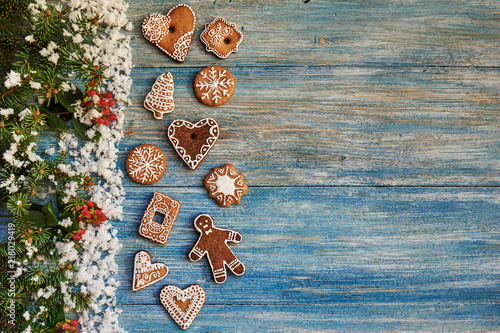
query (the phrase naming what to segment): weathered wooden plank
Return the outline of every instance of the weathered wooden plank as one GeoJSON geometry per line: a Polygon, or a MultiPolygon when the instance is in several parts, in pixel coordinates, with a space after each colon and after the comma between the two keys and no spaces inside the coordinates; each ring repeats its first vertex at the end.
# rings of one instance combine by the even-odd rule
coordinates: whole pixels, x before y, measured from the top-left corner
{"type": "Polygon", "coordinates": [[[498,257],[498,239],[500,208],[498,204],[499,188],[321,188],[250,188],[241,204],[224,209],[217,206],[202,188],[171,188],[161,187],[156,189],[180,201],[183,205],[166,246],[160,245],[138,235],[137,230],[142,215],[152,195],[152,188],[128,188],[123,223],[115,223],[124,247],[120,254],[124,292],[119,296],[122,303],[149,303],[154,287],[135,293],[130,290],[132,261],[135,252],[141,249],[150,250],[154,261],[163,261],[172,269],[165,281],[180,283],[202,283],[219,296],[212,302],[255,303],[319,303],[327,301],[341,301],[361,294],[364,299],[378,299],[371,296],[378,291],[385,294],[384,300],[415,301],[419,299],[447,301],[457,300],[458,291],[476,301],[499,297],[497,292],[487,294],[495,284],[493,279],[499,272],[493,266],[498,257]],[[192,263],[186,257],[198,235],[191,223],[199,213],[212,214],[218,226],[239,231],[244,235],[242,243],[232,246],[233,250],[248,267],[247,273],[241,278],[230,276],[228,283],[221,286],[214,285],[206,262],[192,263]]]}
{"type": "Polygon", "coordinates": [[[127,188],[124,223],[115,223],[123,247],[117,259],[120,268],[119,279],[122,283],[117,302],[124,311],[122,322],[131,332],[140,327],[147,332],[158,326],[168,332],[173,326],[158,301],[158,292],[165,283],[183,286],[194,283],[201,284],[207,292],[208,304],[196,321],[195,330],[214,331],[218,326],[229,329],[236,322],[243,322],[242,332],[262,331],[301,332],[328,330],[361,331],[365,330],[396,331],[405,328],[411,331],[465,331],[498,328],[498,315],[495,304],[499,301],[498,240],[499,188],[321,188],[250,188],[241,205],[220,209],[200,188],[156,188],[182,202],[182,207],[167,244],[163,247],[138,235],[137,230],[141,216],[152,194],[151,188],[127,188]],[[205,259],[195,264],[187,260],[187,254],[197,237],[191,222],[198,213],[210,213],[218,226],[240,231],[243,235],[242,243],[230,246],[246,266],[247,272],[241,277],[230,276],[224,285],[215,285],[205,259]],[[131,291],[132,263],[135,252],[142,249],[150,251],[154,261],[165,262],[171,271],[164,280],[136,293],[131,291]],[[139,307],[147,308],[147,321],[136,323],[132,317],[139,307]],[[232,318],[228,323],[222,318],[232,318]]]}
{"type": "MultiPolygon", "coordinates": [[[[126,111],[125,138],[122,142],[120,162],[122,169],[128,151],[137,145],[147,142],[155,143],[167,154],[167,174],[156,184],[163,186],[199,186],[211,168],[230,162],[243,172],[250,185],[479,185],[500,185],[498,170],[500,151],[500,114],[498,110],[500,77],[497,69],[457,69],[443,68],[425,69],[391,68],[378,69],[320,68],[265,68],[229,67],[236,77],[237,87],[232,99],[223,106],[215,108],[203,105],[195,97],[192,88],[192,81],[199,68],[136,69],[131,105],[126,111]],[[180,118],[195,121],[205,117],[213,117],[221,125],[221,138],[197,171],[193,172],[188,169],[173,150],[166,136],[166,129],[172,120],[180,118]],[[152,113],[143,108],[142,104],[156,77],[167,70],[171,71],[175,81],[175,111],[160,121],[153,118],[152,113]]],[[[124,177],[125,185],[133,185],[129,178],[124,177]]]]}
{"type": "MultiPolygon", "coordinates": [[[[497,310],[495,304],[475,304],[475,314],[464,313],[461,305],[457,304],[381,304],[351,303],[347,306],[343,304],[326,304],[321,307],[312,306],[276,305],[263,304],[259,305],[218,305],[206,304],[189,328],[189,332],[250,332],[314,333],[331,332],[489,332],[493,332],[498,329],[496,317],[497,310]],[[436,316],[436,312],[442,313],[442,317],[436,316]]],[[[128,328],[130,332],[182,332],[159,303],[145,307],[141,305],[122,305],[123,312],[120,318],[120,324],[128,328]]]]}
{"type": "Polygon", "coordinates": [[[141,24],[146,15],[157,12],[165,14],[178,2],[150,1],[131,1],[128,14],[134,25],[130,35],[135,67],[196,66],[217,62],[227,66],[277,65],[288,66],[296,64],[311,66],[372,65],[451,66],[500,66],[498,34],[500,30],[498,15],[500,8],[498,1],[435,0],[421,0],[405,2],[395,0],[355,1],[338,2],[326,0],[275,0],[259,2],[253,0],[221,1],[192,0],[188,3],[197,14],[197,26],[194,40],[187,59],[183,64],[177,64],[142,37],[141,24]],[[212,54],[205,52],[205,47],[199,38],[205,24],[219,15],[237,24],[244,34],[244,40],[238,52],[225,60],[219,60],[212,54]]]}

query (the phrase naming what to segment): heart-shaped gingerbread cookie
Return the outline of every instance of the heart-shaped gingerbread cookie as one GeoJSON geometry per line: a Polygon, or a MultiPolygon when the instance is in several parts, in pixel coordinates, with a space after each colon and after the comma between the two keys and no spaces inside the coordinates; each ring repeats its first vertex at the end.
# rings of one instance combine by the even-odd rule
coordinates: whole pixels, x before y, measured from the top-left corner
{"type": "Polygon", "coordinates": [[[194,12],[188,5],[180,4],[170,10],[167,15],[155,14],[150,15],[142,22],[142,31],[145,38],[154,44],[173,59],[180,62],[184,61],[188,53],[193,37],[196,24],[196,18],[194,12]]]}
{"type": "Polygon", "coordinates": [[[165,264],[161,263],[152,263],[150,253],[144,250],[138,251],[135,256],[134,267],[134,271],[133,282],[132,287],[133,291],[137,291],[146,287],[160,280],[165,277],[168,273],[168,268],[165,264]]]}
{"type": "Polygon", "coordinates": [[[183,329],[187,329],[200,311],[204,304],[206,297],[205,291],[201,286],[194,284],[182,290],[174,285],[167,285],[161,289],[159,297],[160,297],[160,301],[174,321],[183,329]]]}
{"type": "Polygon", "coordinates": [[[177,153],[186,164],[194,171],[204,159],[215,144],[219,136],[219,127],[216,121],[210,118],[205,118],[194,124],[184,120],[176,120],[171,123],[167,132],[168,137],[177,153]]]}

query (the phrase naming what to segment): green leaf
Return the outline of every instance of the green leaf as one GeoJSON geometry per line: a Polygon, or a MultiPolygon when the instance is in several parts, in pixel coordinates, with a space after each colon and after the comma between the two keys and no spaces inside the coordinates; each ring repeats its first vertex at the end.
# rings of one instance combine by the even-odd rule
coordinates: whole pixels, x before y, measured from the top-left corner
{"type": "Polygon", "coordinates": [[[60,305],[55,308],[55,311],[49,311],[50,315],[49,320],[49,327],[54,327],[57,323],[65,320],[66,316],[62,305],[60,305]],[[55,313],[55,314],[52,313],[56,312],[55,313]]]}
{"type": "Polygon", "coordinates": [[[30,209],[33,210],[35,210],[41,212],[42,212],[43,207],[44,206],[39,204],[32,202],[31,203],[30,209]]]}
{"type": "Polygon", "coordinates": [[[52,202],[52,200],[50,200],[43,206],[42,211],[44,213],[45,219],[45,223],[50,226],[54,226],[58,225],[58,220],[55,214],[54,208],[52,202]]]}
{"type": "Polygon", "coordinates": [[[48,125],[53,128],[55,128],[62,131],[68,132],[69,130],[69,126],[58,116],[54,114],[48,110],[47,109],[41,108],[42,113],[48,116],[47,121],[48,125]]]}
{"type": "Polygon", "coordinates": [[[68,91],[66,92],[62,91],[57,93],[57,99],[60,104],[68,111],[74,113],[75,109],[73,105],[77,101],[83,99],[84,95],[82,91],[77,88],[75,91],[68,91]]]}
{"type": "Polygon", "coordinates": [[[90,140],[97,141],[99,141],[101,134],[98,132],[96,132],[94,137],[91,139],[84,133],[91,127],[89,127],[78,120],[79,119],[73,118],[72,121],[73,127],[78,134],[84,139],[90,141],[90,140]]]}
{"type": "Polygon", "coordinates": [[[45,225],[45,220],[44,215],[43,213],[37,210],[30,210],[29,215],[29,217],[30,221],[34,222],[37,227],[43,227],[44,223],[45,225]]]}
{"type": "Polygon", "coordinates": [[[56,217],[52,201],[51,199],[43,206],[42,211],[45,215],[49,215],[50,213],[55,219],[56,217]]]}

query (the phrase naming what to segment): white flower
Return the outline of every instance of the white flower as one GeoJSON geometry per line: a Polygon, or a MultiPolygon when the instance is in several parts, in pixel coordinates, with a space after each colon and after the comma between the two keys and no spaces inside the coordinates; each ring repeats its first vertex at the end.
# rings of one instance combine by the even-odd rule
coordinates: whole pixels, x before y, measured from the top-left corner
{"type": "Polygon", "coordinates": [[[35,42],[34,36],[33,35],[29,35],[25,37],[25,40],[31,44],[31,43],[35,42]]]}

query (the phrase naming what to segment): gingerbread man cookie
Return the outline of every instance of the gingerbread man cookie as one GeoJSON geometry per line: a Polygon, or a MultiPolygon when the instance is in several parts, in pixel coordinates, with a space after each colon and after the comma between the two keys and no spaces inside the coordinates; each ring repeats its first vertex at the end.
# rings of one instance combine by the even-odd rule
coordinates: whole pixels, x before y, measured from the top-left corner
{"type": "Polygon", "coordinates": [[[138,251],[135,256],[134,267],[134,271],[133,282],[132,287],[133,291],[137,291],[146,287],[160,280],[165,277],[168,273],[168,268],[165,264],[161,263],[151,263],[151,256],[149,252],[144,250],[138,251]]]}
{"type": "Polygon", "coordinates": [[[239,243],[242,238],[240,233],[233,231],[214,227],[212,217],[206,214],[200,214],[194,221],[194,227],[201,234],[187,257],[192,261],[199,261],[202,257],[206,255],[212,271],[215,282],[220,284],[226,282],[227,276],[225,265],[236,275],[240,276],[244,274],[245,270],[244,266],[227,245],[228,242],[239,243]]]}
{"type": "Polygon", "coordinates": [[[166,244],[173,225],[181,206],[180,202],[160,192],[155,192],[144,214],[139,227],[139,234],[147,238],[164,245],[166,244]],[[153,220],[156,212],[165,215],[164,219],[161,224],[153,220]]]}
{"type": "Polygon", "coordinates": [[[157,78],[150,92],[148,93],[144,102],[144,106],[147,110],[151,111],[156,119],[162,119],[164,113],[169,113],[173,112],[175,106],[173,98],[174,86],[174,82],[171,73],[167,72],[157,78]]]}
{"type": "Polygon", "coordinates": [[[206,52],[212,52],[220,58],[227,58],[232,53],[238,51],[238,47],[243,39],[243,35],[240,30],[239,31],[234,23],[227,22],[224,18],[218,17],[211,22],[206,24],[205,28],[200,37],[201,41],[206,45],[206,52]]]}
{"type": "Polygon", "coordinates": [[[226,164],[221,167],[216,167],[212,169],[212,172],[205,177],[204,184],[208,191],[210,197],[214,198],[219,205],[226,207],[236,203],[240,203],[241,197],[246,194],[248,188],[243,179],[243,174],[237,172],[236,168],[230,164],[226,164]]]}

